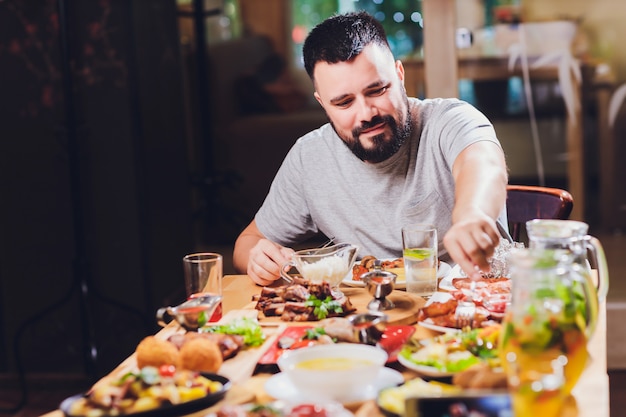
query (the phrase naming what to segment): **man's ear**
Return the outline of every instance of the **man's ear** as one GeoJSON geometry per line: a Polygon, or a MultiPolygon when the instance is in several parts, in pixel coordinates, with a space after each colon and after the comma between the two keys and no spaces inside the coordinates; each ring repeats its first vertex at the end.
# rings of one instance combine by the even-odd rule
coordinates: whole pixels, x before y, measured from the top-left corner
{"type": "Polygon", "coordinates": [[[315,100],[316,99],[321,106],[324,107],[323,103],[320,96],[316,90],[314,93],[315,100]]]}
{"type": "Polygon", "coordinates": [[[405,73],[403,65],[401,61],[400,60],[396,60],[395,67],[396,65],[396,72],[398,76],[398,77],[403,83],[404,85],[405,77],[405,73]]]}

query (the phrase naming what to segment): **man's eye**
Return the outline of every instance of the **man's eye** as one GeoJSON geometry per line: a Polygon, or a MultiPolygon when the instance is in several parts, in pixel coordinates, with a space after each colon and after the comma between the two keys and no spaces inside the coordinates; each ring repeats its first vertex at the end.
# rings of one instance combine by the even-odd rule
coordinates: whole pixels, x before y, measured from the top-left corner
{"type": "Polygon", "coordinates": [[[343,108],[347,107],[351,104],[353,100],[345,100],[341,101],[334,104],[338,107],[343,107],[343,108]]]}
{"type": "Polygon", "coordinates": [[[379,96],[383,94],[388,90],[388,86],[384,86],[370,91],[369,94],[371,96],[379,96]]]}

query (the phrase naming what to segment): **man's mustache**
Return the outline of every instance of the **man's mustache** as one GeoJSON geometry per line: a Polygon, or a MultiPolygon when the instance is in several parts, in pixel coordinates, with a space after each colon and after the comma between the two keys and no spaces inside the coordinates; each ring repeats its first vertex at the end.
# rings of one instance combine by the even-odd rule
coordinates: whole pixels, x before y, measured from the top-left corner
{"type": "Polygon", "coordinates": [[[353,129],[352,133],[355,138],[359,136],[363,131],[369,129],[378,125],[382,123],[388,123],[393,122],[393,117],[389,115],[384,116],[376,116],[369,121],[363,122],[360,126],[353,129]]]}

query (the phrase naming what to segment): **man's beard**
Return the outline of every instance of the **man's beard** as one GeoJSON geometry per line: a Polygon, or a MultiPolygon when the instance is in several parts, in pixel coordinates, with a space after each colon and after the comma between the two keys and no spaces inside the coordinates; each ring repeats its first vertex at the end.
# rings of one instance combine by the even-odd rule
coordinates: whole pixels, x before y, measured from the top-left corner
{"type": "MultiPolygon", "coordinates": [[[[377,163],[386,160],[397,152],[410,136],[411,132],[411,116],[407,106],[406,122],[399,127],[397,120],[392,115],[376,116],[371,120],[352,130],[352,137],[348,138],[342,137],[343,141],[353,153],[356,156],[360,159],[372,163],[377,163]],[[374,146],[368,149],[364,148],[359,139],[361,132],[384,122],[391,130],[391,138],[385,139],[386,131],[371,138],[374,146]]],[[[397,113],[398,120],[402,120],[401,114],[397,113]]]]}

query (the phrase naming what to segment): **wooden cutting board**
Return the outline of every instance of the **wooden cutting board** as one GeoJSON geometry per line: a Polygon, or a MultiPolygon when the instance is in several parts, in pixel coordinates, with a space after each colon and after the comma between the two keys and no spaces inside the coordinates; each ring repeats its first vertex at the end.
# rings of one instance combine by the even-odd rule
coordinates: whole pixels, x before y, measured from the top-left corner
{"type": "MultiPolygon", "coordinates": [[[[394,290],[388,298],[395,304],[394,308],[383,312],[389,317],[388,323],[394,325],[411,325],[416,323],[419,309],[423,307],[426,302],[425,298],[400,290],[394,290]]],[[[356,310],[353,314],[360,313],[368,313],[367,305],[372,299],[372,297],[365,288],[357,287],[342,287],[341,290],[350,300],[356,310]]],[[[259,322],[284,322],[278,317],[266,317],[261,313],[259,313],[259,322]]],[[[297,324],[305,324],[309,325],[315,322],[299,322],[297,323],[290,323],[290,325],[297,324]]],[[[250,308],[254,309],[256,302],[252,302],[245,308],[250,308]]]]}

